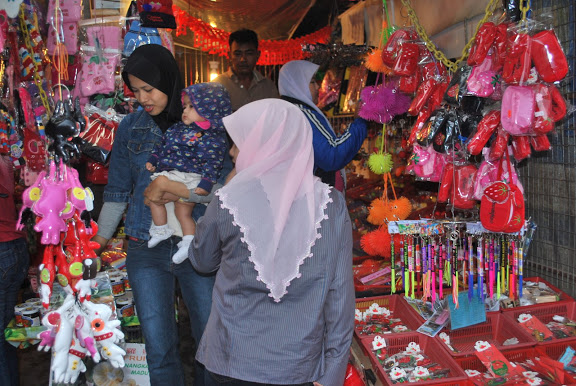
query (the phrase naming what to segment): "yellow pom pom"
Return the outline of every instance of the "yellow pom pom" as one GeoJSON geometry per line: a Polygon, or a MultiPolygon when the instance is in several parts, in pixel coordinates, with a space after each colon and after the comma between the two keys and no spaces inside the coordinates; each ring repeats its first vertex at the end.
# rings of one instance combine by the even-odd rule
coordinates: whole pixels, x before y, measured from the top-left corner
{"type": "Polygon", "coordinates": [[[384,174],[390,172],[393,166],[392,156],[388,153],[374,153],[370,155],[368,161],[368,165],[371,171],[377,174],[384,174]]]}

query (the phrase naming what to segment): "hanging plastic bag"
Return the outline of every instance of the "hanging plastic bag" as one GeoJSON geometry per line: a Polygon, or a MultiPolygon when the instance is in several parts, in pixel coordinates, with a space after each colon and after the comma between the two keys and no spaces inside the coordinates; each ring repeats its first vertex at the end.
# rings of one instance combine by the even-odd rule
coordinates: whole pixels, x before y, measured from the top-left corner
{"type": "Polygon", "coordinates": [[[163,43],[159,32],[157,28],[149,27],[142,27],[139,20],[134,20],[131,24],[129,29],[124,37],[123,55],[127,57],[131,55],[134,50],[138,47],[142,45],[151,44],[155,44],[162,45],[163,43]]]}

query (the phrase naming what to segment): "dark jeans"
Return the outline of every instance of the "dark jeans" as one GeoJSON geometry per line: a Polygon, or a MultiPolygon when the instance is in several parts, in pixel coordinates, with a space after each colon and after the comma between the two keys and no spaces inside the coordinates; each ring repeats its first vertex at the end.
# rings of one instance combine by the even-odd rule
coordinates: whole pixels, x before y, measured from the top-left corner
{"type": "Polygon", "coordinates": [[[212,385],[235,386],[313,386],[313,382],[304,383],[300,384],[296,384],[276,385],[252,382],[236,379],[206,371],[206,385],[212,385]]]}
{"type": "MultiPolygon", "coordinates": [[[[193,337],[198,344],[210,313],[212,298],[212,289],[215,277],[199,275],[193,268],[189,259],[179,264],[173,264],[171,257],[178,249],[177,243],[181,238],[172,237],[163,241],[153,248],[148,248],[147,241],[130,239],[128,246],[126,265],[144,338],[151,384],[158,385],[184,386],[184,373],[178,349],[178,331],[175,318],[174,298],[177,279],[190,316],[193,337]]],[[[203,386],[203,368],[196,363],[194,382],[194,386],[203,386]]]]}
{"type": "Polygon", "coordinates": [[[16,240],[5,242],[0,242],[0,385],[7,386],[18,386],[19,382],[19,374],[16,348],[5,341],[4,330],[14,316],[14,307],[16,304],[19,290],[27,274],[29,263],[29,258],[26,240],[22,238],[16,240]]]}

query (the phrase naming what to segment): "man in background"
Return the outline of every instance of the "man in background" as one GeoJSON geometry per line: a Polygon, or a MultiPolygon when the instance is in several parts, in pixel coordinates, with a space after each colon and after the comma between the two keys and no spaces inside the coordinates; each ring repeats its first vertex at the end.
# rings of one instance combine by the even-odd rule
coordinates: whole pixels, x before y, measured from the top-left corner
{"type": "Polygon", "coordinates": [[[230,69],[226,72],[218,76],[214,81],[220,83],[226,88],[229,93],[231,98],[232,110],[235,111],[244,105],[257,100],[268,98],[278,98],[279,94],[277,88],[272,80],[266,77],[254,68],[260,56],[260,52],[258,48],[258,39],[257,35],[254,31],[246,29],[241,29],[230,34],[229,39],[229,57],[231,65],[230,69]]]}

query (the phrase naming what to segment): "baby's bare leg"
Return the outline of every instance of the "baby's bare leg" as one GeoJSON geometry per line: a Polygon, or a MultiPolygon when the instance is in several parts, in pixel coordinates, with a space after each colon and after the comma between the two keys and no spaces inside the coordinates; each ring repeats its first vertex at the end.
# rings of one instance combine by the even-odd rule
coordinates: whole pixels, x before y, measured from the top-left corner
{"type": "Polygon", "coordinates": [[[167,213],[166,209],[164,205],[159,205],[152,203],[150,203],[150,207],[153,223],[153,224],[159,226],[168,224],[167,223],[167,213]]]}
{"type": "Polygon", "coordinates": [[[175,207],[174,210],[176,217],[181,225],[183,236],[190,235],[194,235],[195,233],[196,224],[192,217],[192,212],[196,203],[177,201],[174,203],[175,207]]]}

